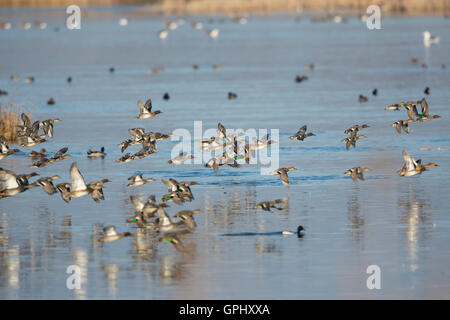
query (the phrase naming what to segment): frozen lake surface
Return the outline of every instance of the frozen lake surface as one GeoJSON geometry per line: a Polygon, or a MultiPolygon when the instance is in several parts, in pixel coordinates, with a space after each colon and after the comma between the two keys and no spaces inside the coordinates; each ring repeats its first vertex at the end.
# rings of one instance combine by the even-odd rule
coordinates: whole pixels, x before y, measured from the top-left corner
{"type": "Polygon", "coordinates": [[[353,19],[339,25],[333,22],[314,23],[305,18],[298,22],[291,16],[250,17],[244,25],[209,17],[185,17],[186,22],[162,41],[155,35],[163,28],[162,17],[130,16],[126,27],[119,26],[120,10],[82,19],[81,30],[66,30],[64,14],[45,14],[22,10],[0,12],[1,21],[13,21],[13,29],[0,31],[0,88],[10,93],[0,98],[0,105],[21,104],[37,119],[60,118],[54,129],[55,137],[47,142],[0,161],[0,167],[19,173],[37,172],[43,177],[59,174],[58,182],[70,182],[69,165],[75,160],[86,180],[111,179],[104,189],[105,201],[94,203],[90,197],[77,198],[66,204],[58,194],[49,197],[40,187],[0,201],[0,299],[398,299],[450,299],[450,255],[449,150],[424,151],[420,148],[450,148],[449,108],[450,94],[450,20],[441,18],[383,18],[381,30],[370,31],[362,21],[353,19]],[[171,165],[167,163],[176,141],[159,141],[157,154],[128,163],[115,163],[121,155],[119,143],[128,137],[127,128],[141,127],[166,134],[182,127],[193,133],[194,121],[203,121],[203,129],[216,128],[219,121],[228,128],[279,129],[280,167],[297,167],[289,173],[291,188],[283,187],[278,176],[261,175],[258,166],[244,165],[239,169],[223,166],[217,174],[201,165],[171,165]],[[168,242],[158,242],[158,234],[125,223],[134,211],[129,195],[145,198],[153,194],[159,199],[168,191],[161,178],[199,182],[191,188],[196,199],[180,206],[170,202],[169,215],[185,209],[202,209],[196,216],[197,229],[181,238],[184,244],[193,248],[191,253],[180,253],[168,242]],[[431,122],[410,124],[412,133],[399,135],[390,124],[407,116],[405,111],[384,111],[386,105],[423,98],[427,85],[432,93],[426,97],[432,113],[442,117],[431,122]],[[67,145],[72,158],[33,170],[27,153],[44,147],[52,153],[67,145]],[[418,159],[440,165],[416,177],[402,178],[395,172],[403,166],[402,149],[418,159]],[[220,237],[220,233],[295,230],[299,224],[306,228],[306,237],[282,236],[220,237]],[[346,152],[343,131],[353,124],[369,123],[356,147],[346,152]],[[133,236],[102,245],[95,240],[105,225],[115,225],[120,232],[131,231],[133,236]],[[162,114],[150,119],[137,119],[137,100],[150,98],[162,114]],[[81,290],[66,289],[67,266],[78,265],[82,271],[81,290]],[[256,202],[286,198],[286,209],[269,212],[251,209],[256,202]],[[366,268],[377,264],[381,270],[381,290],[368,290],[366,268]],[[197,20],[220,29],[219,37],[213,40],[189,25],[197,20]],[[365,181],[353,182],[343,171],[355,166],[370,167],[365,181]],[[156,180],[143,186],[129,188],[127,178],[139,172],[156,180]],[[46,30],[17,28],[17,21],[47,20],[46,30]],[[298,142],[288,139],[304,124],[317,135],[298,142]],[[424,48],[421,32],[428,30],[441,38],[440,45],[424,48]],[[87,149],[105,147],[107,155],[104,159],[91,160],[86,157],[87,149]],[[309,80],[295,84],[295,75],[308,75],[309,80]],[[152,75],[147,70],[164,65],[164,71],[152,75]],[[369,97],[368,103],[358,103],[359,93],[369,97]],[[315,63],[314,71],[303,70],[304,64],[315,63]],[[239,94],[236,100],[226,99],[229,91],[239,94]],[[25,84],[24,77],[35,76],[35,83],[25,84]],[[23,77],[20,82],[12,82],[10,75],[23,77]],[[411,56],[419,59],[419,65],[410,64],[411,56]],[[46,102],[51,96],[57,103],[51,107],[46,102]],[[170,93],[170,101],[162,100],[164,92],[170,93]],[[370,95],[378,87],[378,96],[370,95]]]}

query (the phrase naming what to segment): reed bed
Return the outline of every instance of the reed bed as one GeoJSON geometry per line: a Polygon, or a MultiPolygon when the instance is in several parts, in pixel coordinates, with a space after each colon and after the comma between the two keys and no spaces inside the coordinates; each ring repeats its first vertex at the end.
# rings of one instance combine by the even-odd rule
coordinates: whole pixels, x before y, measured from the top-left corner
{"type": "MultiPolygon", "coordinates": [[[[17,144],[17,135],[18,125],[22,124],[21,115],[22,111],[20,107],[9,106],[6,108],[0,106],[0,136],[4,136],[8,143],[13,144],[17,144]]],[[[29,111],[27,114],[31,120],[31,114],[29,111]]]]}
{"type": "MultiPolygon", "coordinates": [[[[349,9],[358,10],[361,14],[370,5],[379,5],[383,14],[398,14],[419,16],[436,14],[450,16],[450,0],[79,0],[75,3],[85,9],[91,6],[143,5],[143,8],[136,10],[141,13],[162,14],[196,14],[241,13],[260,13],[265,14],[273,12],[292,12],[306,10],[322,10],[349,9]]],[[[0,0],[0,7],[7,8],[30,7],[66,7],[73,4],[73,0],[0,0]]]]}

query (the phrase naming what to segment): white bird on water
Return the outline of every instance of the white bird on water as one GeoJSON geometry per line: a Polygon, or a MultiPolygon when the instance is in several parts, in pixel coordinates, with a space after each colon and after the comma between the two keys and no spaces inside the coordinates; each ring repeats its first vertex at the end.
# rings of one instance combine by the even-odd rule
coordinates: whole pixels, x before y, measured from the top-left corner
{"type": "Polygon", "coordinates": [[[124,26],[128,25],[128,19],[126,18],[121,18],[118,23],[120,24],[118,25],[124,26]]]}
{"type": "Polygon", "coordinates": [[[164,29],[162,30],[158,33],[158,37],[161,39],[163,39],[167,38],[168,34],[168,30],[164,29]]]}
{"type": "Polygon", "coordinates": [[[432,36],[429,31],[425,31],[421,34],[423,34],[424,46],[428,47],[432,44],[436,44],[439,43],[440,39],[440,37],[436,36],[432,36]]]}
{"type": "Polygon", "coordinates": [[[204,31],[209,37],[213,38],[217,38],[219,34],[219,29],[215,28],[214,29],[208,30],[209,29],[204,29],[204,31]]]}

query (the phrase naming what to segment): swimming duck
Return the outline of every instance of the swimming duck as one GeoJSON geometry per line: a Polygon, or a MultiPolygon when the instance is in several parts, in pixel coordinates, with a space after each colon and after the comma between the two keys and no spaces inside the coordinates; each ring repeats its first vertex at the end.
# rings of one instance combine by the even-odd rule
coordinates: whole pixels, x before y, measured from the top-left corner
{"type": "Polygon", "coordinates": [[[253,209],[261,209],[267,211],[271,211],[271,208],[275,208],[279,210],[282,210],[282,208],[276,206],[276,204],[283,203],[283,200],[281,199],[276,199],[278,200],[270,201],[266,201],[258,203],[253,206],[253,209]]]}
{"type": "Polygon", "coordinates": [[[368,100],[368,98],[360,94],[358,100],[358,101],[362,103],[363,102],[367,102],[368,100]]]}
{"type": "Polygon", "coordinates": [[[54,99],[54,98],[51,97],[47,102],[48,105],[54,105],[56,103],[54,99]]]}
{"type": "Polygon", "coordinates": [[[140,112],[140,114],[136,117],[139,119],[144,119],[153,117],[162,112],[159,110],[152,112],[151,113],[152,107],[152,103],[151,99],[148,99],[144,105],[141,100],[138,101],[138,105],[140,112]]]}
{"type": "Polygon", "coordinates": [[[53,180],[61,178],[57,175],[55,175],[51,177],[44,177],[39,179],[34,183],[36,184],[42,187],[42,188],[47,194],[51,195],[57,192],[55,187],[53,184],[53,180]]]}
{"type": "Polygon", "coordinates": [[[115,72],[115,68],[114,67],[110,67],[109,70],[110,73],[114,73],[115,72]]]}
{"type": "Polygon", "coordinates": [[[143,178],[142,174],[135,174],[127,179],[132,181],[126,186],[140,186],[146,184],[146,183],[154,181],[154,179],[153,178],[149,178],[145,179],[143,178]]]}
{"type": "Polygon", "coordinates": [[[164,101],[165,100],[169,100],[170,99],[170,95],[166,92],[163,96],[164,101]]]}
{"type": "Polygon", "coordinates": [[[430,94],[430,88],[428,87],[426,87],[424,91],[425,94],[428,95],[430,94]]]}
{"type": "Polygon", "coordinates": [[[417,64],[419,60],[416,58],[411,58],[410,60],[411,64],[417,64]]]}
{"type": "Polygon", "coordinates": [[[356,141],[362,138],[366,138],[366,136],[364,135],[355,136],[357,135],[353,136],[351,136],[347,138],[341,140],[341,141],[346,143],[346,150],[349,150],[350,146],[356,147],[356,141]]]}
{"type": "Polygon", "coordinates": [[[413,158],[404,150],[402,152],[404,159],[405,163],[402,169],[398,170],[397,173],[401,176],[412,176],[420,174],[424,171],[425,171],[430,167],[437,167],[438,165],[433,163],[429,163],[424,165],[421,162],[421,160],[417,160],[417,161],[413,158]]]}
{"type": "Polygon", "coordinates": [[[71,184],[69,183],[61,183],[57,185],[56,188],[60,193],[62,199],[67,203],[69,203],[71,199],[69,195],[71,191],[71,184]]]}
{"type": "Polygon", "coordinates": [[[307,76],[299,76],[297,75],[295,79],[295,80],[296,83],[300,83],[309,79],[307,76]]]}
{"type": "Polygon", "coordinates": [[[149,70],[150,73],[158,73],[164,70],[164,67],[162,66],[158,66],[160,67],[156,67],[149,70]]]}
{"type": "Polygon", "coordinates": [[[108,226],[103,229],[103,235],[100,239],[99,237],[99,241],[104,242],[112,242],[120,239],[124,237],[131,236],[131,234],[130,232],[118,233],[115,226],[108,226]]]}
{"type": "Polygon", "coordinates": [[[416,121],[420,122],[424,122],[429,121],[433,119],[440,118],[440,116],[438,115],[432,115],[432,117],[429,113],[429,107],[427,102],[425,98],[418,102],[421,104],[421,113],[418,113],[416,109],[416,113],[418,117],[416,120],[416,121]]]}
{"type": "Polygon", "coordinates": [[[237,94],[232,92],[228,92],[228,98],[229,100],[236,99],[237,99],[238,95],[237,94]]]}
{"type": "Polygon", "coordinates": [[[414,121],[410,119],[406,120],[400,120],[393,123],[392,126],[395,127],[398,133],[401,134],[401,130],[403,129],[405,133],[410,133],[410,129],[408,123],[414,121]]]}
{"type": "Polygon", "coordinates": [[[291,167],[287,168],[280,168],[275,171],[271,172],[270,174],[274,175],[278,174],[279,175],[282,182],[286,187],[289,187],[290,185],[288,176],[288,172],[292,170],[296,170],[296,168],[294,167],[291,167]]]}
{"type": "Polygon", "coordinates": [[[7,157],[8,156],[16,153],[21,151],[18,149],[10,149],[4,136],[0,136],[0,160],[7,157]]]}
{"type": "Polygon", "coordinates": [[[192,24],[191,22],[191,25],[194,29],[198,29],[199,30],[203,28],[203,24],[200,22],[193,22],[192,24]]]}
{"type": "Polygon", "coordinates": [[[100,151],[95,150],[91,150],[91,149],[87,151],[87,156],[90,158],[96,158],[100,157],[104,158],[106,154],[104,151],[105,151],[105,148],[103,146],[100,151]]]}
{"type": "Polygon", "coordinates": [[[59,122],[62,121],[58,118],[54,118],[56,119],[48,119],[41,122],[40,121],[40,126],[42,126],[45,134],[46,135],[50,138],[53,138],[53,125],[55,122],[59,122]]]}
{"type": "Polygon", "coordinates": [[[30,77],[26,77],[25,80],[26,83],[33,83],[35,80],[35,78],[33,77],[28,76],[30,77]]]}
{"type": "Polygon", "coordinates": [[[188,156],[186,152],[180,152],[178,156],[173,158],[167,162],[170,164],[180,164],[186,161],[194,158],[193,154],[188,156]]]}
{"type": "Polygon", "coordinates": [[[295,139],[303,141],[306,138],[311,136],[315,136],[315,134],[311,133],[312,132],[306,134],[307,127],[305,124],[304,126],[300,128],[296,134],[292,136],[290,136],[290,139],[293,140],[295,139]]]}
{"type": "Polygon", "coordinates": [[[357,179],[364,180],[363,172],[367,172],[371,170],[372,169],[368,168],[355,167],[350,169],[349,169],[343,174],[347,175],[351,175],[350,176],[355,182],[357,179]]]}
{"type": "Polygon", "coordinates": [[[29,157],[32,158],[45,158],[46,156],[46,154],[47,150],[43,148],[39,151],[41,152],[32,151],[29,153],[29,157]]]}

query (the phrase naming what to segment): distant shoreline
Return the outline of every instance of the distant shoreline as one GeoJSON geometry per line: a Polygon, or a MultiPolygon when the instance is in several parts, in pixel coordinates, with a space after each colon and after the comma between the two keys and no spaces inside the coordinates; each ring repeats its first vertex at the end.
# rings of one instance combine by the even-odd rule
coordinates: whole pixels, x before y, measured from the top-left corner
{"type": "Polygon", "coordinates": [[[398,16],[441,16],[450,17],[450,0],[322,0],[152,0],[25,0],[2,0],[0,4],[0,9],[31,9],[35,8],[41,10],[46,9],[64,8],[70,5],[75,4],[86,10],[97,8],[106,9],[113,6],[132,6],[136,8],[129,10],[133,14],[154,14],[179,15],[183,14],[192,15],[219,14],[259,14],[263,15],[273,13],[299,13],[305,11],[323,13],[341,13],[352,15],[361,15],[366,13],[366,8],[370,5],[379,5],[383,14],[398,16]]]}

